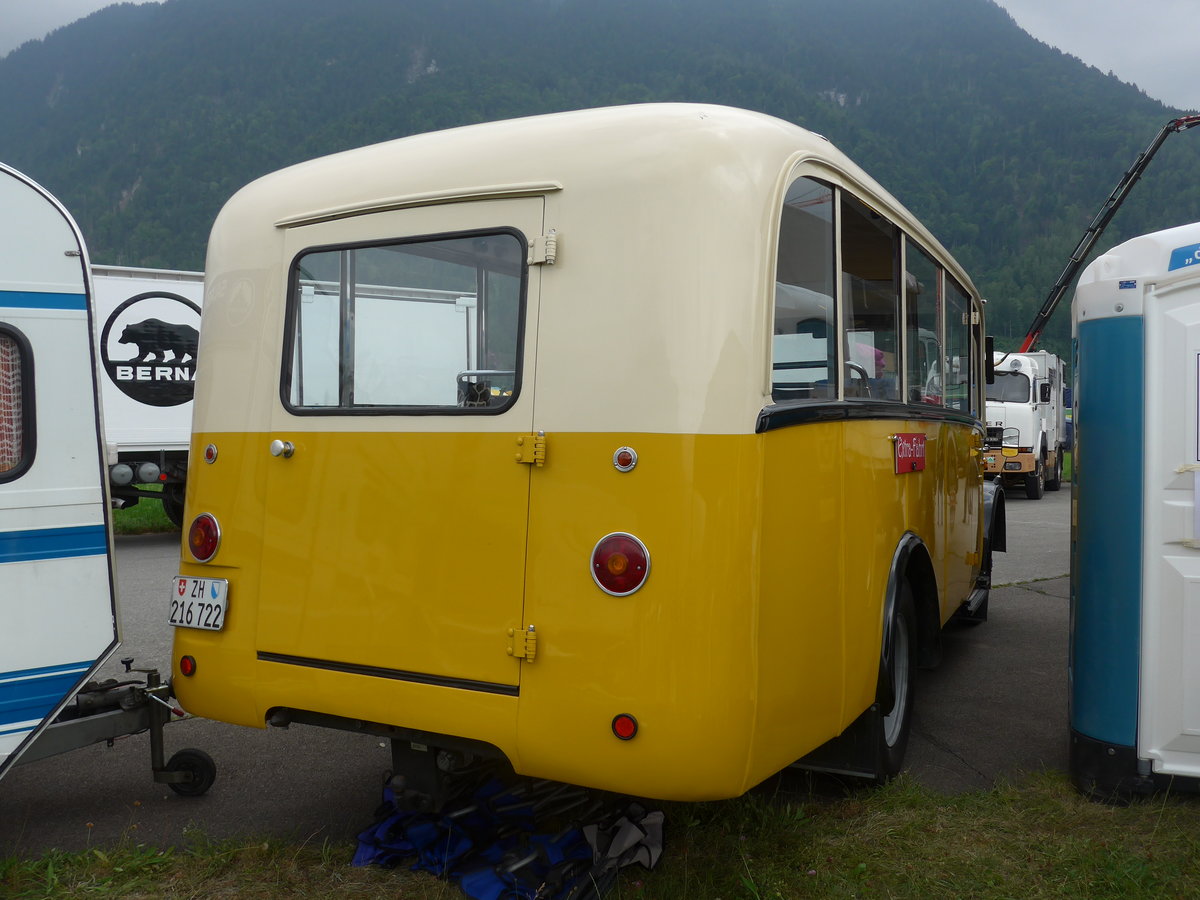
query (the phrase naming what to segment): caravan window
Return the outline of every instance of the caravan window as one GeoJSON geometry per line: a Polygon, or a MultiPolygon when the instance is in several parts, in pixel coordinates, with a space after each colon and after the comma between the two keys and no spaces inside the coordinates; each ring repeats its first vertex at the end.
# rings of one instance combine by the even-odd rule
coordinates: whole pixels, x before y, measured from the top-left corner
{"type": "Polygon", "coordinates": [[[17,477],[27,469],[32,457],[33,441],[32,416],[33,412],[32,393],[33,382],[28,344],[18,332],[0,326],[0,481],[8,481],[17,477]]]}
{"type": "Polygon", "coordinates": [[[292,278],[288,358],[283,387],[285,401],[293,412],[456,413],[499,413],[511,405],[518,389],[525,252],[523,240],[513,233],[502,232],[353,247],[325,248],[300,255],[295,264],[292,278]]]}

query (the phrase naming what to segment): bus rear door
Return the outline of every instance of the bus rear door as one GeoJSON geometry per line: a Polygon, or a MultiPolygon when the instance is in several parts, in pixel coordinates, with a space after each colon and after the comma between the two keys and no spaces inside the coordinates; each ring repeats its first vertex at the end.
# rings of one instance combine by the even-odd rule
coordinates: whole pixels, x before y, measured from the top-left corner
{"type": "Polygon", "coordinates": [[[527,267],[528,244],[542,234],[543,198],[533,197],[398,210],[294,227],[285,238],[292,265],[281,396],[270,433],[252,452],[277,455],[268,465],[257,644],[259,660],[374,676],[379,691],[400,681],[514,696],[518,693],[521,648],[508,652],[522,622],[530,471],[535,461],[533,361],[538,271],[527,267]]]}

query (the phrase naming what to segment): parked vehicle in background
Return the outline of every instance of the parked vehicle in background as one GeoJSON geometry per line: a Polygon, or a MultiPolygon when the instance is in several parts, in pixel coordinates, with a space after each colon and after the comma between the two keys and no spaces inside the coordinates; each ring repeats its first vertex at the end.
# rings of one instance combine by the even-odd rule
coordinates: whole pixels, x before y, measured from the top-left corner
{"type": "Polygon", "coordinates": [[[1056,491],[1061,487],[1064,451],[1070,447],[1067,439],[1065,365],[1062,359],[1046,351],[1026,353],[994,354],[995,380],[986,386],[986,410],[987,432],[985,459],[987,476],[1009,485],[1022,487],[1029,499],[1041,499],[1045,490],[1056,491]]]}
{"type": "Polygon", "coordinates": [[[196,360],[203,295],[203,273],[195,272],[93,265],[92,273],[99,337],[102,395],[110,488],[115,507],[126,508],[147,499],[161,502],[168,519],[181,525],[186,481],[196,360]],[[159,484],[162,492],[147,490],[147,484],[159,484]]]}

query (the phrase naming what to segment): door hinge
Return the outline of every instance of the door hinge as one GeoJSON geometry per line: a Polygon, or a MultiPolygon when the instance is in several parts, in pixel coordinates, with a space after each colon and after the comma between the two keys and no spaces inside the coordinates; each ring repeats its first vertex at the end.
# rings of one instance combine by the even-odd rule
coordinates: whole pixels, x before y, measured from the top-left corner
{"type": "Polygon", "coordinates": [[[555,265],[557,258],[557,244],[558,236],[556,230],[551,230],[548,234],[535,237],[530,244],[528,260],[528,265],[555,265]]]}
{"type": "Polygon", "coordinates": [[[535,626],[530,624],[523,632],[511,627],[507,632],[508,638],[507,654],[517,659],[523,659],[527,662],[531,662],[535,659],[537,652],[537,636],[535,626]]]}
{"type": "Polygon", "coordinates": [[[546,463],[547,443],[544,430],[533,434],[525,435],[520,435],[516,438],[517,450],[514,458],[517,463],[531,464],[541,468],[546,463]]]}

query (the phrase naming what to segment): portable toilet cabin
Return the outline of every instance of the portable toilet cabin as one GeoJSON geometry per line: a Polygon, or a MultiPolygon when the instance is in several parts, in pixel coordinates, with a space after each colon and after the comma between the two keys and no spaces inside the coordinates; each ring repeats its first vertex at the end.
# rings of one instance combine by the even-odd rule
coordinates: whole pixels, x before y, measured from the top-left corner
{"type": "Polygon", "coordinates": [[[1099,797],[1120,797],[1173,783],[1177,788],[1200,775],[1200,634],[1200,449],[1200,223],[1196,223],[1133,238],[1092,262],[1081,275],[1073,305],[1075,469],[1073,503],[1070,669],[1071,773],[1079,789],[1099,797]]]}
{"type": "Polygon", "coordinates": [[[20,173],[0,163],[0,623],[0,773],[1,777],[118,645],[117,622],[98,396],[89,263],[80,231],[65,208],[44,189],[20,173]]]}

